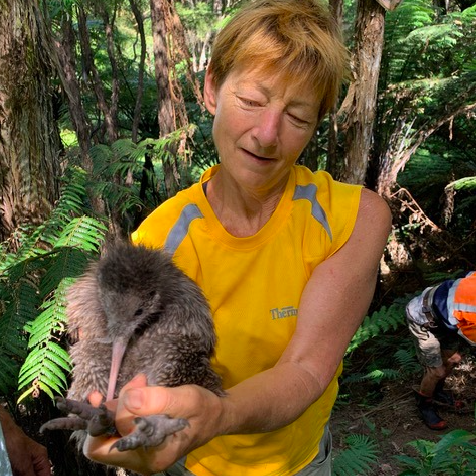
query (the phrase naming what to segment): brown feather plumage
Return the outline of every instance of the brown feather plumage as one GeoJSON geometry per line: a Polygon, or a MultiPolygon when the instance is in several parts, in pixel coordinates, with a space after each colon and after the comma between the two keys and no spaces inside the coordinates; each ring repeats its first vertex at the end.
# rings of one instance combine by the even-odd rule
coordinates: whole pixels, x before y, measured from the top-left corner
{"type": "MultiPolygon", "coordinates": [[[[146,374],[149,385],[177,386],[187,384],[200,385],[219,395],[223,395],[220,377],[211,369],[210,360],[213,354],[216,340],[209,306],[199,287],[173,264],[172,260],[164,251],[151,249],[122,242],[118,242],[107,247],[99,260],[91,265],[85,273],[70,288],[67,298],[68,331],[71,335],[79,337],[69,350],[73,365],[72,381],[67,398],[79,402],[86,402],[88,396],[95,390],[104,395],[109,391],[109,398],[116,396],[121,388],[138,373],[146,374]],[[124,351],[119,367],[116,384],[111,382],[111,360],[115,346],[121,347],[124,351]]],[[[150,445],[141,441],[126,442],[124,449],[129,449],[133,445],[150,445]]],[[[55,429],[54,420],[45,424],[44,428],[55,429]]],[[[65,410],[73,411],[71,405],[66,404],[65,410]]],[[[183,421],[176,426],[183,428],[183,421]]]]}

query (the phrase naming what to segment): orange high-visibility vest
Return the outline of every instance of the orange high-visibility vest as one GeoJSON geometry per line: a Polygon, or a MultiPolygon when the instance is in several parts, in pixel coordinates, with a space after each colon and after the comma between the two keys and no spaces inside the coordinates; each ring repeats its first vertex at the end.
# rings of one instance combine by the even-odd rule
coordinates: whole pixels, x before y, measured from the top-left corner
{"type": "Polygon", "coordinates": [[[459,280],[456,286],[453,287],[454,291],[454,296],[452,300],[452,315],[457,320],[456,324],[459,330],[459,334],[472,344],[476,346],[476,272],[474,272],[469,275],[459,280]]]}

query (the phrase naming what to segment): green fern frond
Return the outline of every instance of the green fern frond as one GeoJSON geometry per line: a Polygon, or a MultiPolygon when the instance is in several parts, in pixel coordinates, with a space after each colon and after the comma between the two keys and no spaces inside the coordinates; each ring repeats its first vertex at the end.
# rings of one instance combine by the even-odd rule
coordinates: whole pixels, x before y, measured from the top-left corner
{"type": "Polygon", "coordinates": [[[413,346],[409,349],[400,349],[396,351],[394,355],[397,366],[400,370],[400,374],[413,375],[421,370],[421,366],[417,360],[415,350],[413,346]]]}
{"type": "Polygon", "coordinates": [[[401,371],[394,369],[375,369],[366,373],[362,373],[354,372],[342,378],[342,384],[349,384],[366,382],[370,382],[379,383],[384,380],[398,380],[401,376],[401,371]]]}
{"type": "MultiPolygon", "coordinates": [[[[29,395],[36,395],[38,391],[43,390],[49,395],[60,393],[66,388],[66,375],[71,369],[70,361],[67,352],[57,344],[64,332],[66,323],[65,306],[66,291],[76,277],[82,273],[87,263],[88,252],[97,248],[100,243],[101,235],[97,236],[92,240],[88,234],[88,239],[84,241],[85,250],[65,247],[54,250],[50,264],[47,268],[40,285],[42,293],[46,298],[39,307],[42,313],[25,327],[30,335],[28,344],[29,354],[20,370],[18,388],[23,391],[20,400],[29,395]]],[[[68,236],[77,236],[77,233],[64,233],[68,236]]],[[[74,240],[72,244],[77,244],[74,240]]]]}
{"type": "Polygon", "coordinates": [[[83,214],[85,209],[84,204],[87,200],[86,185],[86,174],[82,169],[75,167],[70,167],[66,175],[60,197],[49,218],[43,223],[35,228],[31,227],[26,227],[17,231],[17,240],[21,243],[15,254],[11,253],[5,256],[4,262],[0,265],[0,269],[6,269],[17,263],[47,252],[49,248],[54,247],[62,233],[63,227],[76,215],[83,214]]]}
{"type": "Polygon", "coordinates": [[[19,400],[30,394],[35,394],[41,384],[42,389],[49,388],[48,394],[55,392],[60,393],[66,388],[66,380],[65,373],[70,371],[71,367],[68,355],[56,342],[64,331],[65,326],[64,299],[64,287],[70,284],[70,280],[66,279],[60,283],[56,292],[52,293],[51,297],[40,306],[43,310],[40,314],[28,327],[30,337],[28,345],[30,352],[20,370],[18,388],[29,387],[23,393],[19,400]]]}
{"type": "Polygon", "coordinates": [[[99,163],[102,161],[109,161],[113,159],[114,155],[112,149],[108,145],[104,144],[97,144],[89,149],[89,154],[94,163],[99,163]]]}
{"type": "Polygon", "coordinates": [[[452,188],[456,190],[476,190],[476,177],[464,177],[459,179],[452,182],[446,186],[446,189],[452,188]]]}
{"type": "Polygon", "coordinates": [[[346,352],[347,355],[359,347],[364,342],[372,338],[385,333],[391,330],[395,330],[404,323],[405,317],[405,304],[402,302],[395,302],[387,308],[384,306],[379,310],[374,312],[371,316],[367,316],[355,334],[350,343],[346,352]]]}
{"type": "Polygon", "coordinates": [[[16,382],[19,370],[19,363],[0,354],[0,395],[9,395],[14,389],[12,382],[16,382]]]}
{"type": "Polygon", "coordinates": [[[61,394],[66,390],[67,386],[66,380],[64,376],[64,370],[51,359],[51,355],[58,351],[51,347],[55,344],[49,340],[44,346],[35,348],[28,356],[22,368],[27,370],[20,372],[18,387],[21,389],[26,388],[17,401],[20,402],[29,395],[37,396],[39,391],[43,390],[52,398],[54,398],[54,393],[61,394]]]}
{"type": "Polygon", "coordinates": [[[95,184],[94,189],[96,193],[102,196],[107,196],[110,207],[123,213],[131,209],[139,209],[144,206],[142,201],[139,197],[137,189],[134,187],[130,187],[111,182],[103,182],[95,184]]]}
{"type": "Polygon", "coordinates": [[[349,447],[336,453],[333,459],[333,463],[332,472],[333,476],[357,476],[366,474],[377,464],[379,456],[379,451],[376,443],[369,436],[357,434],[353,434],[348,436],[345,440],[349,447]]]}
{"type": "Polygon", "coordinates": [[[86,188],[87,180],[87,175],[84,170],[78,167],[68,167],[64,180],[64,182],[60,198],[53,211],[51,219],[53,221],[58,220],[60,223],[69,221],[74,215],[80,215],[84,213],[85,209],[84,205],[87,201],[88,197],[86,188]]]}
{"type": "Polygon", "coordinates": [[[51,254],[44,274],[41,281],[41,293],[44,298],[56,289],[60,294],[62,291],[60,284],[65,277],[77,277],[84,271],[90,254],[75,248],[63,247],[54,250],[51,254]]]}
{"type": "MultiPolygon", "coordinates": [[[[100,221],[84,214],[88,201],[86,175],[82,168],[70,167],[67,171],[59,200],[49,218],[37,227],[24,227],[16,231],[16,238],[20,245],[15,253],[4,253],[0,266],[0,334],[3,338],[0,342],[0,392],[5,395],[10,395],[20,388],[23,392],[20,399],[30,395],[36,396],[42,390],[52,397],[55,393],[61,393],[65,388],[67,375],[70,370],[70,360],[60,341],[65,329],[65,298],[66,290],[73,280],[83,272],[89,258],[98,252],[108,228],[100,221]]],[[[2,249],[8,249],[8,244],[3,244],[2,249]]]]}
{"type": "Polygon", "coordinates": [[[32,277],[19,276],[18,279],[12,279],[7,273],[3,273],[0,287],[0,301],[3,307],[0,317],[0,333],[2,337],[0,341],[0,367],[2,371],[0,375],[0,390],[4,396],[10,394],[14,391],[21,361],[26,357],[28,339],[24,327],[29,320],[37,314],[37,307],[40,301],[37,281],[32,277]]]}
{"type": "Polygon", "coordinates": [[[65,300],[66,290],[75,278],[83,272],[90,257],[97,252],[103,241],[107,228],[101,222],[86,216],[71,219],[58,234],[56,245],[50,252],[43,252],[35,257],[30,257],[12,268],[20,276],[28,269],[40,266],[42,271],[36,290],[37,299],[35,303],[36,312],[31,312],[32,303],[25,299],[17,301],[27,306],[30,321],[24,324],[24,330],[29,333],[28,349],[29,353],[19,371],[18,389],[23,391],[20,400],[30,395],[36,396],[42,390],[51,396],[64,390],[66,383],[66,375],[70,370],[69,356],[57,343],[65,331],[65,300]]]}
{"type": "Polygon", "coordinates": [[[410,32],[404,41],[412,42],[416,45],[427,45],[429,42],[437,40],[448,42],[448,45],[451,46],[455,43],[455,39],[451,35],[457,36],[461,34],[458,30],[456,30],[452,24],[437,24],[435,25],[430,25],[421,27],[410,32]]]}
{"type": "Polygon", "coordinates": [[[89,252],[97,252],[104,239],[104,237],[107,231],[107,227],[101,222],[95,219],[85,215],[81,216],[82,217],[72,219],[61,231],[55,244],[55,248],[66,247],[77,247],[89,252]]]}

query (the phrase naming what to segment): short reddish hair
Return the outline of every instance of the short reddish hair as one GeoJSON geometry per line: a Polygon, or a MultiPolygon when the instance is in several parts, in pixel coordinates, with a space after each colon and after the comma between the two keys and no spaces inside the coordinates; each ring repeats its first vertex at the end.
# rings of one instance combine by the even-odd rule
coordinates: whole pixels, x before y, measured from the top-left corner
{"type": "Polygon", "coordinates": [[[221,86],[230,72],[235,69],[255,67],[266,73],[272,74],[283,72],[300,82],[313,84],[320,103],[318,122],[335,103],[347,66],[347,51],[343,44],[340,30],[325,4],[318,0],[257,0],[248,4],[238,12],[216,37],[213,47],[209,67],[217,89],[221,86]]]}

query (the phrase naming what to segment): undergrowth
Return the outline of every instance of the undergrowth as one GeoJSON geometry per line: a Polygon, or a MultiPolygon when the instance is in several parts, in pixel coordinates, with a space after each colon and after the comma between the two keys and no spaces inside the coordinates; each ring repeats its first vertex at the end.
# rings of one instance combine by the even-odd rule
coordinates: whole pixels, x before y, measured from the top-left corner
{"type": "Polygon", "coordinates": [[[63,340],[65,324],[64,304],[66,290],[73,280],[83,272],[87,263],[98,251],[107,230],[105,222],[84,214],[83,205],[87,200],[85,172],[78,168],[71,168],[63,186],[61,197],[49,219],[37,227],[18,230],[14,237],[19,247],[14,251],[9,250],[9,243],[4,243],[0,271],[0,299],[2,315],[0,321],[0,394],[10,401],[14,394],[20,401],[30,395],[37,397],[42,390],[52,398],[56,394],[61,393],[67,388],[67,378],[71,365],[63,340]]]}

